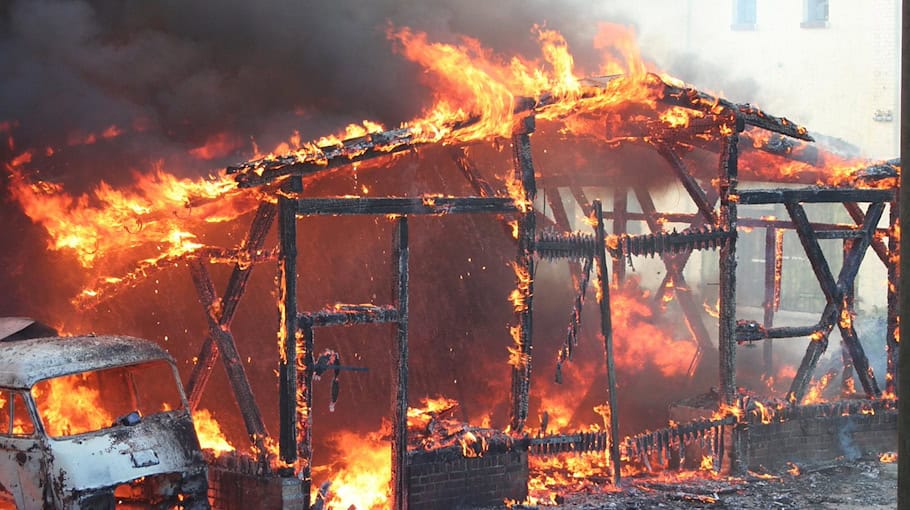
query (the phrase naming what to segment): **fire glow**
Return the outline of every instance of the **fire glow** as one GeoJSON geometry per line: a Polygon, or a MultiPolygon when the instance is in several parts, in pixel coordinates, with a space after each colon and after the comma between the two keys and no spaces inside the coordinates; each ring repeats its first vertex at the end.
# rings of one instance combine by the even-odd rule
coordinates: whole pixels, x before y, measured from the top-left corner
{"type": "MultiPolygon", "coordinates": [[[[606,58],[597,72],[612,76],[599,87],[586,87],[561,34],[538,26],[534,32],[541,49],[542,61],[501,57],[484,48],[479,41],[463,37],[457,45],[432,42],[428,35],[405,28],[390,28],[387,35],[401,55],[425,68],[424,78],[434,92],[434,102],[419,118],[402,123],[414,143],[455,144],[508,138],[515,122],[517,98],[528,97],[539,106],[538,120],[564,120],[564,134],[604,138],[602,123],[589,123],[584,116],[610,111],[643,110],[654,114],[666,128],[679,129],[721,112],[718,104],[704,103],[705,111],[679,107],[658,107],[662,86],[672,79],[652,74],[634,47],[634,34],[620,26],[602,25],[594,43],[606,58]],[[607,58],[621,48],[623,59],[607,58]]],[[[24,151],[4,164],[12,179],[13,196],[30,218],[47,229],[50,249],[72,255],[84,269],[104,267],[107,260],[132,257],[139,269],[125,276],[102,278],[107,285],[133,284],[162,260],[184,256],[206,247],[198,233],[205,224],[234,219],[251,211],[261,197],[254,191],[236,189],[234,180],[223,174],[197,179],[178,178],[159,167],[146,174],[136,174],[130,189],[116,189],[102,182],[88,194],[71,195],[59,184],[32,178],[32,151],[24,151]]],[[[665,378],[685,374],[698,350],[693,339],[672,337],[656,320],[638,281],[632,278],[610,293],[617,365],[629,369],[651,362],[665,378]]],[[[327,508],[382,508],[387,507],[390,464],[388,445],[381,432],[364,436],[342,431],[336,437],[339,453],[332,465],[313,472],[333,480],[325,495],[327,508]]],[[[253,149],[253,159],[266,163],[283,156],[316,164],[325,162],[323,147],[342,147],[345,140],[367,137],[386,131],[382,125],[366,120],[335,134],[304,143],[297,132],[267,155],[253,149]]],[[[541,471],[567,473],[566,478],[587,478],[605,473],[609,460],[600,455],[547,460],[536,467],[541,471]]],[[[826,158],[819,167],[802,163],[784,167],[777,179],[810,171],[821,176],[819,182],[838,183],[866,163],[826,158]]],[[[197,411],[194,418],[202,446],[220,453],[236,450],[209,412],[197,411]]],[[[188,152],[189,157],[208,161],[236,148],[236,136],[218,135],[188,152]]],[[[409,427],[426,427],[427,417],[451,409],[457,402],[444,398],[424,400],[422,408],[408,412],[409,427]]],[[[532,275],[514,263],[517,287],[510,297],[515,313],[526,310],[532,275]]],[[[469,430],[459,444],[465,457],[482,456],[487,440],[469,430]]],[[[519,181],[505,179],[508,193],[522,212],[532,208],[519,181]]],[[[761,164],[769,155],[757,151],[744,158],[744,169],[777,169],[780,164],[761,164]]],[[[538,477],[531,483],[541,490],[572,481],[538,477]]],[[[527,363],[517,346],[509,349],[511,365],[519,369],[527,363]]],[[[805,403],[817,402],[829,379],[824,379],[806,396],[805,403]]],[[[567,410],[561,408],[553,422],[557,429],[568,427],[567,410]]],[[[722,118],[711,136],[728,134],[732,127],[722,118]]],[[[557,397],[541,395],[542,407],[557,409],[557,397]]],[[[719,416],[741,415],[741,408],[721,408],[719,416]]],[[[86,287],[82,294],[87,299],[99,296],[96,288],[86,287]]],[[[714,472],[712,459],[705,456],[700,467],[714,472]]],[[[119,129],[101,132],[103,139],[119,136],[119,129]]],[[[853,323],[845,306],[841,324],[853,323]]],[[[520,344],[518,328],[511,328],[515,344],[520,344]]],[[[92,419],[110,423],[112,417],[98,416],[92,419]]],[[[78,143],[96,143],[93,134],[78,143]]],[[[768,415],[764,407],[759,408],[763,423],[768,415]]],[[[606,137],[615,142],[622,134],[613,133],[606,137]]],[[[424,197],[424,204],[432,205],[434,197],[424,197]]],[[[79,399],[98,398],[77,392],[79,399]]],[[[74,412],[61,406],[61,415],[74,412]]],[[[279,327],[285,328],[284,309],[279,327]]],[[[717,307],[705,306],[713,314],[717,307]]]]}

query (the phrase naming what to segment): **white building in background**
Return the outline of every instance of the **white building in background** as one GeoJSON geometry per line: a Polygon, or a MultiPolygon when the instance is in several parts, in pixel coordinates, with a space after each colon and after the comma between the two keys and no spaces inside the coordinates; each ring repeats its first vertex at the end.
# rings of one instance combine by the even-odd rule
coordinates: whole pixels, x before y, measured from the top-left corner
{"type": "Polygon", "coordinates": [[[627,20],[635,25],[644,54],[662,67],[676,73],[702,90],[712,90],[734,101],[755,103],[769,113],[788,117],[815,132],[842,139],[858,147],[864,156],[876,159],[889,159],[899,155],[899,109],[901,6],[900,0],[650,0],[618,3],[613,9],[619,20],[627,20]],[[739,81],[754,83],[749,92],[750,97],[736,97],[737,87],[716,89],[739,81]]]}

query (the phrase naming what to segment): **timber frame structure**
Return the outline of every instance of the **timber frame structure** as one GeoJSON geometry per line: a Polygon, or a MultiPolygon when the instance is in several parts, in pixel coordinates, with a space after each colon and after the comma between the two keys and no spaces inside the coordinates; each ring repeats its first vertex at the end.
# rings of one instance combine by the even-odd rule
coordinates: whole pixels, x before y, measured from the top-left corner
{"type": "MultiPolygon", "coordinates": [[[[559,363],[569,360],[578,341],[579,324],[592,269],[595,273],[608,387],[604,388],[612,410],[617,406],[610,312],[610,270],[616,282],[625,278],[625,260],[635,256],[660,256],[667,272],[651,303],[657,309],[665,297],[673,293],[699,348],[689,372],[695,369],[704,350],[715,348],[701,310],[682,274],[694,250],[719,249],[718,383],[721,406],[737,404],[736,353],[738,343],[764,341],[765,372],[771,373],[773,339],[810,337],[808,348],[787,396],[796,405],[802,399],[834,325],[838,326],[849,355],[844,357],[845,375],[854,369],[867,399],[883,394],[849,318],[857,270],[869,247],[888,269],[888,371],[884,390],[893,396],[897,373],[897,240],[898,202],[895,188],[856,181],[854,186],[754,189],[740,189],[739,148],[777,155],[782,163],[797,160],[808,161],[807,151],[794,150],[813,140],[805,129],[746,105],[735,104],[652,78],[662,104],[704,112],[702,122],[671,128],[645,120],[644,135],[621,142],[649,145],[661,156],[694,204],[696,213],[658,212],[648,188],[613,187],[608,175],[536,175],[530,146],[537,113],[549,107],[548,99],[516,98],[511,140],[514,180],[520,183],[520,196],[508,196],[486,181],[467,152],[458,144],[445,149],[475,191],[474,197],[307,198],[303,178],[425,145],[407,127],[378,133],[297,154],[260,160],[227,169],[241,188],[258,187],[265,195],[253,218],[248,237],[235,252],[236,263],[219,306],[201,253],[189,257],[192,277],[208,317],[209,331],[187,387],[191,406],[196,407],[220,353],[251,440],[258,449],[263,472],[269,469],[264,446],[269,434],[245,374],[230,326],[254,262],[278,260],[280,278],[279,429],[280,475],[301,477],[305,497],[310,497],[312,383],[315,364],[315,328],[371,323],[394,323],[391,406],[393,509],[407,508],[408,307],[409,217],[414,215],[495,214],[506,225],[506,216],[517,219],[516,274],[533,275],[536,259],[567,259],[578,280],[559,363]],[[391,215],[394,228],[390,263],[394,282],[388,305],[340,305],[312,312],[297,309],[297,218],[315,215],[391,215]],[[818,323],[802,327],[775,327],[773,323],[780,292],[782,231],[791,229],[797,233],[827,302],[818,323]],[[737,228],[765,228],[764,323],[736,320],[737,228]],[[807,203],[842,203],[854,221],[853,225],[810,223],[803,206],[807,203]],[[681,155],[693,146],[717,154],[717,170],[700,181],[681,155]],[[740,210],[756,204],[784,204],[790,220],[740,217],[740,210]],[[573,232],[563,197],[567,192],[593,223],[593,233],[573,232]],[[837,276],[819,247],[819,239],[844,239],[844,261],[837,276]],[[589,201],[583,187],[612,189],[613,211],[604,211],[600,201],[589,201]],[[277,217],[279,245],[277,251],[262,250],[266,237],[277,217]],[[631,236],[626,227],[632,221],[644,221],[652,233],[631,236]],[[689,224],[683,231],[665,231],[662,221],[689,224]],[[642,212],[628,211],[628,194],[635,195],[642,212]],[[890,206],[889,228],[878,228],[886,205],[890,206]],[[548,206],[553,220],[537,209],[548,206]],[[755,132],[772,132],[769,138],[756,137],[755,132]],[[548,190],[541,201],[538,188],[548,190]]],[[[533,278],[516,278],[521,300],[515,311],[516,344],[512,364],[510,431],[520,435],[527,420],[532,369],[533,278]]],[[[590,439],[584,449],[610,450],[615,484],[620,482],[619,412],[612,412],[608,437],[590,439]]],[[[531,439],[531,452],[583,439],[563,436],[531,439]]],[[[735,422],[727,418],[695,428],[714,431],[716,439],[735,422]]],[[[870,175],[896,176],[896,163],[870,167],[870,175]]],[[[607,87],[613,77],[586,81],[588,87],[607,87]]],[[[735,442],[726,453],[734,470],[738,453],[735,442]]],[[[717,465],[723,463],[723,440],[719,439],[717,465]]]]}

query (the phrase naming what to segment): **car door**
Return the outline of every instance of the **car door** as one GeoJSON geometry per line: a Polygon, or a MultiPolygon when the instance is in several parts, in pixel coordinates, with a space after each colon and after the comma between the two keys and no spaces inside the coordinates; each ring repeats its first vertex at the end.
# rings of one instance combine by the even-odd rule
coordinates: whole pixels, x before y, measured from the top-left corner
{"type": "Polygon", "coordinates": [[[18,508],[41,508],[52,501],[44,497],[49,495],[49,488],[46,483],[46,446],[40,437],[30,413],[25,394],[17,390],[0,389],[0,481],[5,491],[11,495],[18,508]]]}

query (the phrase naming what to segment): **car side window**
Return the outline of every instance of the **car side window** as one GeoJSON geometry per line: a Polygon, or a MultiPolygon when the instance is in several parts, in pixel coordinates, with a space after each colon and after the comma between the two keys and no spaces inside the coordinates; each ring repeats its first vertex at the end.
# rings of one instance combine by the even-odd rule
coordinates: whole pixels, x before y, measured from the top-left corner
{"type": "Polygon", "coordinates": [[[35,427],[30,415],[24,398],[21,392],[13,392],[12,418],[12,435],[17,436],[29,436],[35,433],[35,427]]]}
{"type": "Polygon", "coordinates": [[[0,434],[8,436],[29,436],[35,433],[35,427],[28,410],[24,397],[20,392],[4,389],[0,389],[0,434]]]}
{"type": "Polygon", "coordinates": [[[12,405],[11,402],[11,392],[8,390],[0,389],[0,434],[5,435],[9,435],[11,428],[12,405]]]}

